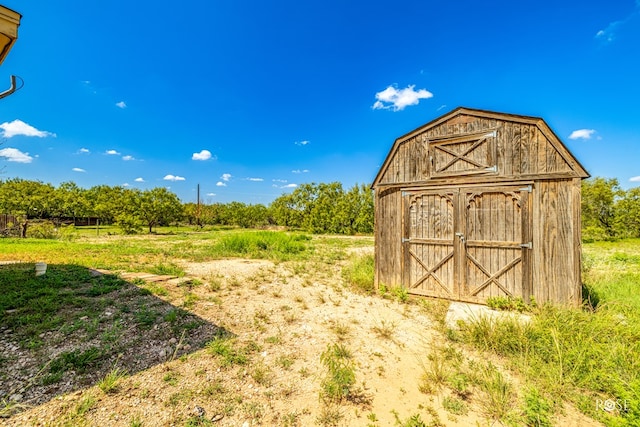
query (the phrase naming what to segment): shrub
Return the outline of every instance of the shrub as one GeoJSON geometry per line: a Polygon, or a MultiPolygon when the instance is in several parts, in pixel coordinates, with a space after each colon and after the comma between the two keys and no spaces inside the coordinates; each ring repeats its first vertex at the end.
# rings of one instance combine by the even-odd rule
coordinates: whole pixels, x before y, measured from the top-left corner
{"type": "Polygon", "coordinates": [[[48,221],[39,221],[37,222],[30,222],[27,229],[27,237],[35,238],[40,239],[58,239],[60,236],[59,230],[52,222],[48,221]]]}
{"type": "Polygon", "coordinates": [[[142,228],[138,218],[136,216],[128,214],[122,214],[116,218],[116,222],[119,227],[123,233],[128,235],[135,234],[141,232],[142,228]]]}
{"type": "Polygon", "coordinates": [[[531,387],[525,391],[524,402],[523,415],[526,426],[547,427],[551,427],[553,424],[551,420],[553,413],[552,406],[540,393],[537,388],[531,387]]]}

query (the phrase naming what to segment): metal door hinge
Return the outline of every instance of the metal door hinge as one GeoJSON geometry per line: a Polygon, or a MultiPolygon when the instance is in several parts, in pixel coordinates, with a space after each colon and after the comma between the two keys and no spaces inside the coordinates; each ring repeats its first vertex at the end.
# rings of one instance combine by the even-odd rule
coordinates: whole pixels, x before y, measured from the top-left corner
{"type": "Polygon", "coordinates": [[[520,188],[519,191],[526,191],[530,193],[532,192],[532,186],[531,184],[525,187],[520,188]]]}
{"type": "Polygon", "coordinates": [[[409,238],[404,238],[404,236],[401,240],[401,243],[410,242],[411,239],[409,238]]]}
{"type": "Polygon", "coordinates": [[[532,249],[532,242],[530,242],[521,244],[520,245],[521,248],[532,249]]]}

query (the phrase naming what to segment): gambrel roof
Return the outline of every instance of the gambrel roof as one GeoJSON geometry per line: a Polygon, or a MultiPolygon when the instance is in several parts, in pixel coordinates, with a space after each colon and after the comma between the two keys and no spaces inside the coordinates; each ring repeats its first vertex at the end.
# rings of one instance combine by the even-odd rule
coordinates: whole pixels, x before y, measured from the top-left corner
{"type": "Polygon", "coordinates": [[[589,174],[542,118],[459,107],[444,115],[396,139],[374,181],[372,187],[395,185],[409,185],[458,177],[462,179],[472,176],[478,179],[536,179],[587,178],[589,174]]]}

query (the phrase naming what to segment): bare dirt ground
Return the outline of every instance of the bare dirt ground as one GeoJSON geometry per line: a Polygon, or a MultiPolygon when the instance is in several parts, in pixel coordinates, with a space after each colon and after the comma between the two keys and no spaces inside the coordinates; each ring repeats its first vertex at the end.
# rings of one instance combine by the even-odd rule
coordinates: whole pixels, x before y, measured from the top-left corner
{"type": "MultiPolygon", "coordinates": [[[[26,410],[0,421],[0,425],[13,426],[47,425],[130,426],[187,426],[205,425],[228,426],[307,426],[311,425],[382,426],[400,425],[418,413],[427,426],[478,426],[501,425],[487,416],[474,398],[469,399],[467,413],[455,415],[443,408],[443,400],[448,392],[422,393],[420,386],[429,354],[446,341],[426,305],[402,303],[392,299],[357,294],[344,287],[340,274],[341,264],[292,262],[274,263],[269,261],[233,259],[182,265],[189,277],[197,278],[202,284],[189,289],[189,311],[215,328],[208,328],[209,339],[218,327],[235,336],[234,345],[249,350],[248,363],[225,366],[220,357],[205,347],[189,344],[189,336],[154,346],[138,346],[139,357],[158,360],[148,367],[128,375],[113,392],[105,393],[93,384],[71,384],[70,389],[53,391],[36,405],[25,405],[26,410]],[[321,382],[327,373],[319,358],[331,343],[341,343],[350,350],[355,361],[356,382],[362,393],[359,401],[328,404],[320,399],[321,382]]],[[[188,295],[178,281],[170,280],[156,283],[168,292],[159,298],[174,306],[184,306],[188,295]]],[[[563,426],[587,426],[599,424],[566,407],[565,414],[555,422],[563,426]]],[[[484,358],[467,349],[464,354],[470,358],[484,358]]],[[[518,378],[509,378],[517,385],[518,378]]]]}

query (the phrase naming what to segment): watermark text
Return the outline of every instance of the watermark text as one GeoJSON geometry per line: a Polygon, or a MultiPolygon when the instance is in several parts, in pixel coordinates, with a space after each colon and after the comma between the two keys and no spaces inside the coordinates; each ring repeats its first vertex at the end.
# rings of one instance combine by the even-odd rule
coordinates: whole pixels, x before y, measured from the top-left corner
{"type": "Polygon", "coordinates": [[[627,399],[608,399],[604,400],[600,399],[596,399],[595,403],[596,405],[596,410],[601,410],[610,413],[623,413],[628,411],[628,407],[629,403],[627,399]]]}

